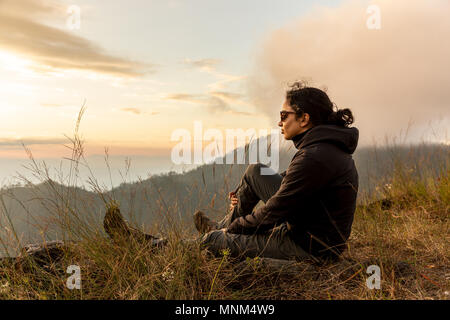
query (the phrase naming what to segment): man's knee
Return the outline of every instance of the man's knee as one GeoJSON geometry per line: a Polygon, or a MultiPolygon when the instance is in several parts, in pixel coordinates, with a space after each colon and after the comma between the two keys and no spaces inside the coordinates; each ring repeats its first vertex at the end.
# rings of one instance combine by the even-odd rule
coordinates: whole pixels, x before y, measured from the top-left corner
{"type": "Polygon", "coordinates": [[[249,242],[245,236],[237,234],[233,234],[227,233],[221,230],[216,230],[208,232],[201,237],[201,244],[203,248],[207,249],[216,256],[220,256],[224,254],[224,250],[227,250],[230,255],[234,257],[240,256],[244,252],[245,252],[249,242]]]}
{"type": "Polygon", "coordinates": [[[214,230],[209,232],[208,232],[202,235],[200,239],[202,245],[207,245],[212,242],[213,234],[213,233],[218,231],[219,230],[214,230]]]}
{"type": "Polygon", "coordinates": [[[266,165],[259,163],[254,163],[256,164],[252,164],[248,165],[248,166],[245,173],[248,176],[253,176],[251,177],[260,176],[261,172],[261,168],[266,167],[267,167],[266,165]]]}
{"type": "Polygon", "coordinates": [[[201,243],[201,246],[208,249],[214,253],[214,254],[218,254],[221,250],[226,248],[227,244],[224,238],[224,232],[221,230],[214,230],[204,234],[200,239],[201,243]]]}

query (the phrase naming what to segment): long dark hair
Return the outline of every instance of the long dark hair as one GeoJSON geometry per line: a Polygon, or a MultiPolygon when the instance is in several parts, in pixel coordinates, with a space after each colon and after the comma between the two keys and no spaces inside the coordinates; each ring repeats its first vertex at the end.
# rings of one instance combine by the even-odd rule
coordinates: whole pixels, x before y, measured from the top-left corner
{"type": "Polygon", "coordinates": [[[310,120],[314,126],[322,124],[331,124],[343,127],[348,127],[355,121],[351,110],[347,108],[343,109],[338,109],[334,103],[332,103],[325,91],[317,88],[307,86],[307,83],[303,81],[297,81],[290,85],[286,93],[286,99],[289,105],[295,110],[297,118],[305,113],[309,113],[310,120]]]}

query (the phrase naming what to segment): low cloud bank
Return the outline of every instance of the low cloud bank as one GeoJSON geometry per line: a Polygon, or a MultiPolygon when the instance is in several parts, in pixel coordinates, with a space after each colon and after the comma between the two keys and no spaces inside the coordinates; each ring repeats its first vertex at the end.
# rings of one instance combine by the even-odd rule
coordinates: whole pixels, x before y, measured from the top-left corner
{"type": "Polygon", "coordinates": [[[401,137],[411,141],[429,140],[447,142],[446,129],[450,124],[450,46],[448,39],[450,35],[450,2],[446,0],[423,1],[419,0],[381,0],[377,1],[348,1],[335,8],[316,7],[313,11],[284,27],[274,31],[266,37],[256,59],[254,71],[248,82],[249,92],[253,103],[263,112],[271,117],[276,117],[283,100],[287,84],[299,79],[308,79],[311,85],[321,87],[326,86],[331,99],[340,108],[351,107],[356,119],[355,126],[361,129],[361,144],[383,143],[386,137],[401,137]],[[380,10],[380,29],[369,29],[366,22],[372,15],[366,11],[369,5],[377,5],[380,10]]]}

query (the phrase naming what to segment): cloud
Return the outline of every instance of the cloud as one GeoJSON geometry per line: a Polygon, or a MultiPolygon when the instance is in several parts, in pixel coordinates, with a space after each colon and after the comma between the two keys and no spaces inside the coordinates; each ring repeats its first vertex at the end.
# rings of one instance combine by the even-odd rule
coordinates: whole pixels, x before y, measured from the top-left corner
{"type": "Polygon", "coordinates": [[[217,65],[222,61],[218,59],[207,58],[198,60],[194,60],[186,58],[183,63],[201,71],[208,73],[219,79],[219,80],[212,83],[208,85],[209,90],[217,91],[224,90],[230,84],[246,79],[246,76],[239,76],[222,73],[217,71],[217,65]]]}
{"type": "Polygon", "coordinates": [[[22,143],[23,144],[27,146],[30,145],[49,145],[62,144],[67,143],[67,139],[55,138],[51,138],[31,137],[28,137],[24,138],[20,138],[22,139],[14,138],[0,138],[0,147],[22,147],[22,143]]]}
{"type": "MultiPolygon", "coordinates": [[[[214,113],[224,113],[240,115],[250,115],[251,113],[236,110],[230,107],[228,103],[218,95],[210,94],[199,94],[197,95],[181,93],[177,93],[168,95],[165,99],[168,100],[174,100],[193,104],[199,106],[205,106],[209,112],[214,113]]],[[[222,96],[226,96],[228,93],[222,93],[222,96]]],[[[229,96],[233,96],[233,94],[229,94],[229,96]]]]}
{"type": "Polygon", "coordinates": [[[217,97],[206,95],[199,94],[199,95],[180,93],[171,94],[166,97],[166,100],[174,100],[194,104],[198,106],[206,106],[209,111],[214,113],[221,111],[226,111],[230,109],[229,105],[223,100],[217,97]]]}
{"type": "Polygon", "coordinates": [[[221,100],[223,99],[229,102],[239,102],[240,104],[244,104],[242,99],[239,101],[238,97],[234,94],[227,95],[228,93],[223,90],[229,90],[231,85],[238,83],[240,81],[245,80],[247,76],[232,75],[220,72],[216,68],[219,63],[221,63],[221,60],[217,59],[208,58],[196,60],[186,58],[183,63],[201,71],[209,74],[216,78],[217,80],[207,85],[208,89],[211,91],[209,96],[220,98],[221,100]]]}
{"type": "Polygon", "coordinates": [[[41,106],[51,108],[58,108],[64,106],[63,104],[47,103],[41,103],[41,106]]]}
{"type": "Polygon", "coordinates": [[[250,116],[254,116],[254,113],[242,111],[232,110],[231,109],[224,112],[231,115],[235,115],[250,116]]]}
{"type": "Polygon", "coordinates": [[[1,0],[0,5],[1,11],[10,15],[19,15],[29,17],[34,17],[38,16],[47,17],[57,14],[66,15],[67,6],[59,1],[55,0],[1,0]]]}
{"type": "Polygon", "coordinates": [[[379,6],[381,15],[381,30],[368,30],[366,23],[370,15],[366,11],[369,5],[368,1],[347,1],[334,8],[317,7],[308,14],[267,35],[257,56],[253,71],[248,83],[249,94],[254,105],[271,117],[275,116],[284,99],[284,93],[288,83],[298,79],[310,79],[313,86],[327,86],[330,97],[340,108],[348,107],[352,109],[356,119],[355,124],[360,130],[362,142],[380,141],[386,136],[396,135],[411,122],[417,127],[422,127],[434,119],[443,118],[449,125],[450,77],[450,42],[445,40],[450,37],[450,2],[446,0],[423,1],[419,0],[380,0],[370,2],[379,6]]]}
{"type": "Polygon", "coordinates": [[[230,92],[218,91],[214,91],[210,93],[212,94],[211,95],[215,96],[232,101],[238,102],[242,101],[244,95],[230,92]]]}
{"type": "Polygon", "coordinates": [[[133,107],[123,107],[125,108],[121,108],[118,110],[125,112],[132,113],[138,115],[143,114],[156,115],[161,113],[158,111],[154,111],[150,112],[142,111],[141,109],[133,107]]]}
{"type": "Polygon", "coordinates": [[[184,59],[183,63],[192,67],[201,69],[201,70],[209,72],[213,72],[214,71],[216,66],[221,62],[221,60],[208,58],[198,60],[194,60],[187,58],[185,59],[184,59]]]}
{"type": "MultiPolygon", "coordinates": [[[[249,108],[247,107],[252,107],[252,106],[248,101],[247,97],[242,94],[232,92],[222,91],[213,91],[209,93],[211,96],[219,98],[231,104],[235,104],[243,106],[249,108]]],[[[246,112],[245,112],[245,114],[251,114],[246,112]]]]}
{"type": "Polygon", "coordinates": [[[219,79],[221,79],[217,81],[208,85],[208,88],[213,91],[217,91],[226,90],[229,85],[246,79],[248,77],[246,76],[238,76],[226,74],[215,72],[210,72],[219,79]]]}
{"type": "Polygon", "coordinates": [[[87,39],[78,36],[73,32],[63,30],[47,25],[40,21],[40,18],[45,17],[45,21],[55,20],[67,17],[66,8],[62,3],[54,1],[34,0],[3,0],[0,4],[0,50],[5,50],[21,56],[34,62],[33,70],[41,73],[53,71],[57,69],[87,71],[127,78],[140,76],[153,71],[153,65],[145,64],[108,54],[105,50],[87,39]]]}
{"type": "Polygon", "coordinates": [[[122,108],[119,110],[126,112],[128,112],[136,114],[140,114],[143,112],[140,109],[132,107],[125,107],[127,108],[122,108]]]}

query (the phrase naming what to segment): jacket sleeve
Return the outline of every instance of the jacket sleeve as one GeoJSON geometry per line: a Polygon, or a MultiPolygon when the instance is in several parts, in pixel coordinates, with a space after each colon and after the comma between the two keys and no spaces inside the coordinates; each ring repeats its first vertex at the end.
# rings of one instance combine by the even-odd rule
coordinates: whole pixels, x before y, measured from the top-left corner
{"type": "Polygon", "coordinates": [[[257,232],[259,229],[263,230],[271,228],[274,224],[285,221],[293,214],[300,215],[309,214],[300,210],[303,201],[319,191],[330,181],[332,175],[328,167],[300,151],[294,158],[288,168],[285,176],[278,191],[267,201],[265,205],[248,215],[235,219],[227,229],[227,233],[250,234],[257,232]]]}

